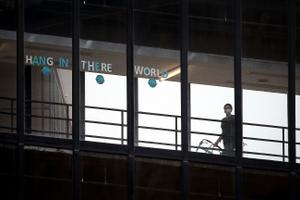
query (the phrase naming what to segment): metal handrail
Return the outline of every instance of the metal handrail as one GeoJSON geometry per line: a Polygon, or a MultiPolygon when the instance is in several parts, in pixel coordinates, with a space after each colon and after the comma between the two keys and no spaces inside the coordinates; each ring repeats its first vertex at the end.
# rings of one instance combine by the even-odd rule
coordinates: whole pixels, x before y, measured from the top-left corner
{"type": "MultiPolygon", "coordinates": [[[[44,119],[61,120],[66,121],[66,131],[57,131],[37,130],[27,129],[28,131],[33,133],[52,134],[64,135],[68,138],[70,138],[72,134],[69,130],[70,130],[70,125],[69,125],[72,120],[69,115],[69,110],[72,104],[54,102],[44,101],[30,100],[32,101],[26,100],[25,103],[30,103],[55,105],[66,106],[66,117],[54,117],[35,115],[24,115],[27,117],[44,119]]],[[[175,120],[175,125],[174,129],[170,128],[166,128],[146,126],[137,126],[138,129],[146,129],[164,131],[170,132],[175,134],[175,143],[158,142],[150,141],[138,140],[139,143],[152,144],[156,145],[173,146],[177,150],[181,146],[178,142],[178,135],[181,131],[178,127],[178,120],[182,116],[176,115],[155,113],[149,112],[138,112],[139,115],[149,115],[174,118],[175,120]]],[[[87,109],[94,109],[112,111],[116,112],[120,112],[121,116],[121,123],[116,123],[108,122],[92,120],[84,120],[83,123],[91,123],[107,125],[116,126],[121,126],[121,138],[101,136],[98,136],[90,134],[82,134],[82,136],[92,138],[107,139],[111,140],[120,141],[123,145],[126,141],[124,131],[124,127],[127,127],[126,121],[124,121],[124,114],[128,111],[124,109],[106,108],[105,107],[89,106],[85,105],[84,108],[87,109]]],[[[282,155],[266,153],[242,151],[246,154],[261,155],[277,157],[281,157],[282,161],[286,161],[287,155],[285,155],[286,149],[285,144],[289,144],[285,139],[286,130],[289,128],[285,126],[270,125],[253,123],[244,122],[243,125],[262,127],[269,128],[282,129],[282,140],[247,137],[243,137],[243,139],[276,143],[282,143],[282,155]]],[[[0,111],[0,115],[10,115],[10,127],[6,126],[1,126],[0,128],[4,129],[8,129],[12,132],[16,132],[16,127],[14,127],[14,120],[16,113],[14,108],[15,98],[4,97],[0,97],[0,100],[10,101],[9,102],[10,109],[9,107],[10,112],[5,111],[5,112],[0,111]]],[[[216,122],[220,123],[222,121],[218,119],[214,119],[195,117],[190,117],[191,120],[206,121],[212,122],[216,122]]],[[[221,134],[204,132],[193,131],[189,131],[190,134],[194,134],[211,136],[215,136],[219,137],[221,134]]],[[[220,150],[220,148],[211,148],[203,147],[203,151],[214,150],[220,150]]],[[[198,150],[199,146],[194,146],[190,145],[190,148],[195,148],[198,150]]],[[[300,131],[300,128],[296,128],[296,131],[300,131]]],[[[300,145],[300,143],[296,143],[296,145],[300,145]]]]}

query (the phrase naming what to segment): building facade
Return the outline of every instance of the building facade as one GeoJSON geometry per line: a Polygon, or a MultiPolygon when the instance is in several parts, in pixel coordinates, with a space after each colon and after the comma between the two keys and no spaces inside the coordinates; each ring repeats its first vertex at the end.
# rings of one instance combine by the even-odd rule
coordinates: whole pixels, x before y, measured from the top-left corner
{"type": "Polygon", "coordinates": [[[300,1],[296,0],[82,0],[75,1],[67,0],[0,0],[0,145],[1,163],[0,167],[1,199],[180,199],[184,200],[237,199],[253,200],[264,199],[300,199],[300,89],[300,1]]]}

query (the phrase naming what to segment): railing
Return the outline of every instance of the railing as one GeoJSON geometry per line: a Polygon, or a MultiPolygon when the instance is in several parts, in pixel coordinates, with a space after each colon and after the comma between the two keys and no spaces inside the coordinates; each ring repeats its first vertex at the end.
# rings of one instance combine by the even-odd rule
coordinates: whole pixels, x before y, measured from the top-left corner
{"type": "MultiPolygon", "coordinates": [[[[36,114],[31,111],[26,111],[25,120],[29,120],[33,125],[35,119],[41,119],[43,124],[47,121],[56,120],[60,120],[65,122],[64,130],[52,131],[50,126],[48,130],[44,125],[39,129],[31,126],[25,127],[26,134],[32,134],[53,137],[71,138],[72,120],[70,113],[72,106],[71,104],[59,103],[40,101],[26,101],[25,104],[31,104],[30,108],[35,109],[34,104],[42,104],[44,109],[47,109],[47,105],[63,106],[65,110],[65,116],[48,116],[36,114]]],[[[181,132],[180,125],[180,121],[181,117],[178,115],[173,115],[144,112],[137,112],[139,117],[143,115],[155,117],[160,117],[172,119],[174,128],[170,128],[155,126],[138,125],[137,127],[139,134],[144,130],[159,131],[161,135],[164,132],[168,132],[174,135],[174,143],[166,142],[146,140],[136,137],[136,144],[140,146],[151,146],[153,147],[162,146],[168,149],[179,150],[181,149],[180,136],[181,132]]],[[[98,124],[106,126],[120,127],[120,137],[111,137],[104,134],[100,135],[98,133],[94,134],[84,130],[82,131],[81,140],[105,140],[112,143],[127,144],[127,141],[125,131],[127,126],[125,118],[126,118],[126,110],[100,107],[90,106],[84,106],[83,109],[103,110],[106,111],[119,113],[120,117],[120,122],[116,123],[107,121],[92,120],[82,119],[82,128],[89,124],[98,124]]],[[[243,126],[258,127],[280,130],[281,132],[281,139],[276,139],[248,137],[243,137],[243,141],[255,141],[267,143],[280,144],[281,146],[281,154],[276,154],[263,152],[243,151],[244,155],[252,155],[277,158],[281,159],[283,162],[287,161],[288,156],[286,154],[286,145],[288,145],[288,141],[286,139],[288,127],[249,123],[243,123],[243,126]]],[[[3,125],[0,121],[0,130],[12,132],[12,133],[16,132],[16,105],[16,99],[3,97],[0,97],[0,116],[8,116],[9,123],[3,125]]],[[[221,135],[218,133],[210,133],[206,131],[194,131],[190,131],[190,136],[199,136],[205,139],[208,137],[214,138],[213,141],[221,135]]],[[[191,121],[196,121],[197,123],[206,122],[220,124],[221,120],[203,118],[191,117],[191,121]]],[[[197,151],[199,148],[199,139],[195,140],[191,139],[190,151],[197,151]],[[192,145],[193,143],[197,145],[192,145]]],[[[203,147],[202,150],[215,150],[221,152],[219,148],[203,147]]],[[[300,131],[300,129],[296,129],[296,131],[300,131]]],[[[296,143],[296,145],[300,145],[300,143],[296,143]]]]}

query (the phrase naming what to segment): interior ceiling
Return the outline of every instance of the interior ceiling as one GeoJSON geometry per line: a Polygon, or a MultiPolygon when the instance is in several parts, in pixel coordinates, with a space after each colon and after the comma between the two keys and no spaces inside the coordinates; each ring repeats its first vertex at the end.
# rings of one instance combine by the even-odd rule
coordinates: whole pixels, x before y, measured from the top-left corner
{"type": "MultiPolygon", "coordinates": [[[[189,82],[193,83],[210,85],[228,87],[233,87],[233,57],[221,55],[208,54],[195,52],[190,52],[189,57],[189,82]]],[[[287,92],[288,79],[287,72],[287,63],[253,59],[243,59],[243,69],[242,67],[243,88],[248,89],[283,93],[287,92]]],[[[91,48],[81,48],[81,59],[111,63],[113,67],[113,74],[122,75],[126,75],[126,56],[124,48],[114,48],[112,44],[108,44],[101,42],[100,47],[96,49],[93,48],[98,45],[98,42],[86,41],[82,41],[83,47],[87,42],[91,48]]],[[[172,50],[154,48],[138,46],[135,49],[135,64],[142,66],[152,66],[163,71],[167,71],[180,65],[179,57],[179,52],[172,50]]],[[[62,57],[67,57],[71,59],[71,52],[69,47],[55,44],[62,44],[58,41],[52,45],[32,42],[25,42],[25,53],[28,55],[39,55],[50,56],[55,58],[62,57]]],[[[6,64],[15,64],[15,40],[0,40],[0,47],[1,73],[8,74],[9,68],[5,67],[6,64]]],[[[175,81],[179,81],[181,75],[176,75],[168,80],[175,81]]],[[[300,81],[300,64],[297,67],[297,81],[300,81]]],[[[300,94],[300,87],[297,87],[297,94],[300,94]]]]}
{"type": "MultiPolygon", "coordinates": [[[[243,42],[243,53],[249,53],[249,57],[258,59],[244,59],[242,71],[244,88],[256,90],[279,92],[286,92],[288,83],[287,76],[287,65],[279,60],[285,60],[286,50],[283,44],[287,41],[282,40],[282,31],[273,34],[273,24],[276,30],[283,27],[276,25],[284,15],[281,10],[278,17],[271,14],[277,12],[281,1],[257,0],[247,2],[245,12],[251,14],[245,19],[252,23],[245,22],[249,31],[243,34],[248,39],[243,42]],[[263,36],[264,40],[253,40],[253,33],[263,36]],[[261,41],[267,41],[278,46],[278,49],[266,45],[261,41]],[[266,18],[266,13],[271,15],[266,18]],[[267,60],[278,60],[273,62],[267,60]]],[[[190,46],[192,51],[189,56],[189,82],[195,83],[228,87],[233,87],[233,63],[232,52],[230,35],[218,35],[220,30],[219,21],[225,17],[232,18],[230,1],[190,0],[191,7],[190,12],[190,18],[200,22],[193,25],[193,29],[190,38],[201,38],[197,41],[191,42],[190,46]]],[[[135,65],[154,66],[162,71],[169,70],[180,65],[177,37],[179,33],[174,27],[178,26],[177,20],[179,1],[173,0],[160,1],[156,0],[141,1],[136,0],[134,5],[137,16],[136,20],[136,27],[135,65]],[[151,31],[154,27],[157,31],[151,31]]],[[[81,37],[86,40],[82,43],[84,47],[81,51],[81,59],[99,60],[103,62],[113,63],[113,74],[126,75],[126,46],[121,43],[126,43],[126,15],[122,12],[127,7],[124,0],[109,1],[105,0],[86,0],[81,6],[81,37]],[[90,43],[99,43],[96,47],[88,45],[90,43]],[[104,25],[105,29],[95,28],[104,25]]],[[[25,53],[35,55],[48,55],[55,58],[60,56],[71,57],[71,27],[70,0],[28,0],[25,4],[25,31],[37,34],[28,34],[25,53]],[[62,39],[67,41],[64,45],[60,44],[62,39]],[[42,34],[52,35],[46,37],[42,34]]],[[[2,63],[15,63],[15,42],[12,38],[0,41],[0,58],[2,63]]],[[[0,29],[13,29],[10,21],[4,19],[14,15],[14,5],[9,1],[1,0],[0,5],[0,29]]],[[[169,80],[179,81],[179,74],[169,80]]],[[[299,70],[297,70],[297,80],[299,80],[299,70]]],[[[298,86],[297,94],[300,94],[298,86]]]]}

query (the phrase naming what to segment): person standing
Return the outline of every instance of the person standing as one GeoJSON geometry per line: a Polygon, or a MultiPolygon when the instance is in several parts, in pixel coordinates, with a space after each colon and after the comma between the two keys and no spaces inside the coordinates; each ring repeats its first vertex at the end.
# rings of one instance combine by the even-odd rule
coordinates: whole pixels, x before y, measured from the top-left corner
{"type": "Polygon", "coordinates": [[[222,133],[221,135],[214,144],[216,147],[223,139],[224,149],[224,150],[221,155],[232,156],[234,155],[235,147],[235,116],[231,114],[233,109],[231,104],[228,103],[224,105],[224,113],[227,115],[222,119],[221,124],[222,133]]]}

